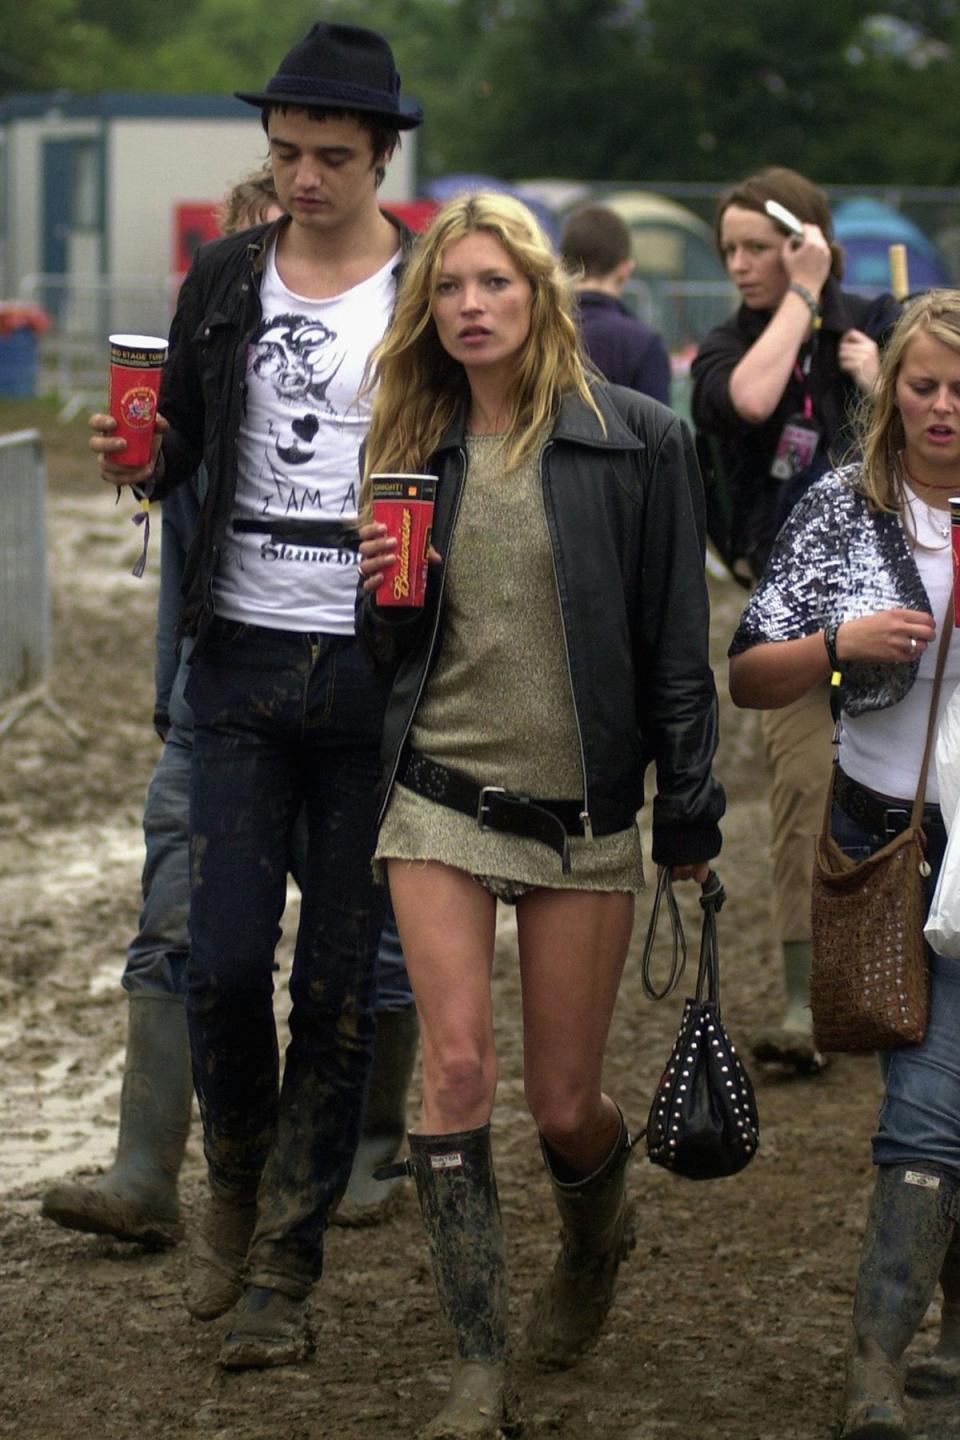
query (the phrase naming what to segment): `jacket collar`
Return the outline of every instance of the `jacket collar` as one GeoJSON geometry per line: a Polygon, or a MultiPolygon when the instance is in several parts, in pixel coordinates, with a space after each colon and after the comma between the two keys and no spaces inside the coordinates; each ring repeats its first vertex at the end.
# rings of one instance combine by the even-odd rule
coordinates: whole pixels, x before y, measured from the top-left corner
{"type": "Polygon", "coordinates": [[[614,311],[624,314],[630,314],[627,308],[619,298],[607,292],[586,288],[577,291],[575,297],[578,308],[582,309],[614,311]]]}
{"type": "MultiPolygon", "coordinates": [[[[559,411],[549,437],[550,441],[563,441],[604,450],[644,450],[644,442],[627,427],[614,406],[608,387],[604,384],[590,381],[591,393],[605,424],[606,434],[595,413],[578,394],[569,392],[562,397],[559,411]]],[[[467,436],[466,427],[467,409],[465,402],[459,414],[442,437],[436,449],[464,448],[467,436]]]]}
{"type": "MultiPolygon", "coordinates": [[[[285,214],[275,220],[254,228],[251,232],[247,246],[247,253],[253,271],[256,275],[262,271],[269,248],[290,222],[290,216],[285,214]]],[[[393,274],[398,278],[407,262],[417,240],[416,234],[397,217],[387,210],[381,209],[381,214],[397,231],[402,256],[393,274]]]]}

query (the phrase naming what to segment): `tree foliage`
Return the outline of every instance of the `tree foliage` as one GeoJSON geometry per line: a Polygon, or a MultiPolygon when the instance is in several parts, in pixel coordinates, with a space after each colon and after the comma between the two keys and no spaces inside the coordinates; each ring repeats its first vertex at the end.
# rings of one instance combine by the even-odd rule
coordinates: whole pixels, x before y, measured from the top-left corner
{"type": "MultiPolygon", "coordinates": [[[[511,177],[557,175],[574,178],[721,180],[772,162],[791,164],[826,182],[960,184],[960,156],[948,121],[960,82],[960,0],[879,0],[875,11],[856,0],[807,0],[806,5],[762,5],[753,0],[531,0],[325,0],[323,18],[366,24],[388,35],[408,92],[428,111],[419,153],[425,174],[474,169],[511,177]]],[[[81,92],[115,89],[229,92],[265,82],[279,58],[318,17],[315,0],[122,0],[32,0],[0,12],[0,93],[66,88],[81,92]]]]}

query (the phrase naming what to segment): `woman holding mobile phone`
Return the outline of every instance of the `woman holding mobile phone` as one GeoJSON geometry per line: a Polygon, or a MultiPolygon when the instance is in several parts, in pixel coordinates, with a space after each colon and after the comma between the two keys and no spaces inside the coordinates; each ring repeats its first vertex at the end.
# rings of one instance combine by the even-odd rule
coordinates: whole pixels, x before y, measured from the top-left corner
{"type": "MultiPolygon", "coordinates": [[[[853,443],[848,421],[859,399],[873,390],[879,373],[880,349],[899,311],[888,293],[871,300],[842,291],[843,256],[834,239],[827,197],[812,181],[785,167],[771,167],[745,179],[720,196],[715,225],[717,247],[742,300],[739,309],[707,335],[694,362],[692,410],[708,492],[708,527],[731,568],[750,586],[762,576],[777,531],[806,489],[853,443]],[[720,540],[710,522],[710,487],[723,492],[731,517],[729,532],[720,540]]],[[[784,1065],[801,1074],[815,1074],[824,1064],[813,1043],[808,998],[810,958],[810,892],[813,839],[819,827],[831,753],[832,722],[826,680],[789,706],[763,714],[763,734],[771,772],[773,924],[781,952],[787,1004],[780,1023],[754,1038],[754,1059],[784,1065]]]]}

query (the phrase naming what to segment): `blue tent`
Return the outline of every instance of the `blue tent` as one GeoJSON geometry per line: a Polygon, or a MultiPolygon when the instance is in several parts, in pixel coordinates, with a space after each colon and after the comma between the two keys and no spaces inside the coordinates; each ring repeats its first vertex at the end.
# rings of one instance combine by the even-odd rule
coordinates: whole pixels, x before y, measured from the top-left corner
{"type": "Polygon", "coordinates": [[[889,245],[898,243],[906,246],[909,286],[911,293],[932,287],[953,284],[949,269],[934,243],[909,219],[900,212],[875,199],[865,197],[845,200],[836,205],[833,212],[835,234],[845,251],[846,260],[844,283],[848,288],[879,291],[890,288],[889,245]]]}
{"type": "Polygon", "coordinates": [[[559,221],[553,210],[539,199],[524,193],[522,188],[488,175],[472,173],[455,173],[442,176],[425,184],[422,188],[424,195],[442,204],[448,200],[465,193],[486,190],[512,195],[523,202],[535,215],[554,246],[559,242],[559,221]]]}

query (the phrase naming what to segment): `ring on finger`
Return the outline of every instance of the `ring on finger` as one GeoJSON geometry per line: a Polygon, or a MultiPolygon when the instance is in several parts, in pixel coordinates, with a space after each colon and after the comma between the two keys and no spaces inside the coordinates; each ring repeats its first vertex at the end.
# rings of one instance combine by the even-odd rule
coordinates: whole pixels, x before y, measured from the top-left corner
{"type": "Polygon", "coordinates": [[[910,643],[911,651],[916,652],[917,648],[917,641],[916,637],[912,636],[910,638],[910,643]]]}

